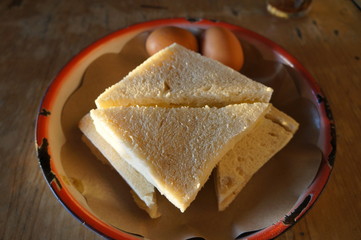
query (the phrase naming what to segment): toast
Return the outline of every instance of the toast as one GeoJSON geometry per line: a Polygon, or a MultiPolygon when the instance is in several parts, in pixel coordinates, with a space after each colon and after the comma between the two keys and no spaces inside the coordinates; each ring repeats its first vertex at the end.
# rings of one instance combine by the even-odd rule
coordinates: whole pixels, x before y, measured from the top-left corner
{"type": "Polygon", "coordinates": [[[235,146],[235,147],[224,156],[216,168],[216,190],[218,202],[218,209],[222,211],[227,208],[255,173],[279,151],[289,142],[298,128],[298,123],[293,119],[272,106],[269,112],[265,114],[255,127],[242,138],[235,146]]]}
{"type": "Polygon", "coordinates": [[[163,194],[166,198],[183,212],[187,209],[209,177],[213,169],[227,152],[242,138],[244,134],[251,130],[256,123],[269,111],[270,103],[258,103],[246,104],[229,105],[221,108],[210,107],[194,108],[187,107],[171,108],[136,106],[124,107],[115,107],[103,109],[93,109],[90,113],[98,132],[119,154],[125,160],[140,173],[163,194]]]}
{"type": "Polygon", "coordinates": [[[147,181],[144,177],[125,161],[119,155],[99,134],[98,134],[89,113],[81,119],[79,123],[79,127],[83,134],[84,134],[82,138],[83,140],[90,149],[94,155],[104,163],[110,165],[119,173],[132,189],[131,191],[134,199],[138,206],[143,209],[148,213],[151,218],[156,218],[160,216],[160,212],[159,214],[157,204],[156,194],[154,186],[147,181]]]}
{"type": "Polygon", "coordinates": [[[119,82],[107,89],[95,101],[97,108],[106,108],[116,106],[132,106],[136,105],[147,106],[160,106],[164,107],[181,106],[200,107],[208,105],[220,107],[231,104],[261,102],[269,102],[273,89],[250,79],[238,72],[212,59],[203,56],[198,53],[187,49],[177,44],[173,44],[150,57],[132,71],[119,82]]]}

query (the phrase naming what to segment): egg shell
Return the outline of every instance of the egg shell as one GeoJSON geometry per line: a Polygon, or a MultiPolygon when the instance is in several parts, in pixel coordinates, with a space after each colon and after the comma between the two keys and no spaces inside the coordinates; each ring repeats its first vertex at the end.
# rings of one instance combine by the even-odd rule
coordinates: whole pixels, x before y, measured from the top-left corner
{"type": "Polygon", "coordinates": [[[220,62],[227,66],[231,67],[237,71],[241,70],[244,63],[244,55],[242,46],[239,40],[235,35],[235,34],[228,29],[220,27],[212,27],[205,30],[202,38],[202,42],[201,53],[205,56],[211,58],[220,62]]]}
{"type": "Polygon", "coordinates": [[[153,55],[160,50],[174,43],[177,43],[189,49],[198,52],[198,42],[197,38],[193,34],[193,33],[185,29],[173,26],[162,27],[158,28],[151,32],[146,41],[146,49],[149,55],[153,55]]]}

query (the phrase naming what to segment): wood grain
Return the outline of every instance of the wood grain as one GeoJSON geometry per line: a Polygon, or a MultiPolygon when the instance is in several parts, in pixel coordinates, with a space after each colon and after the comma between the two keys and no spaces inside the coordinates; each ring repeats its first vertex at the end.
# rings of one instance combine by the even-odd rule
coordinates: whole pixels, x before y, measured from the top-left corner
{"type": "Polygon", "coordinates": [[[292,228],[276,239],[283,240],[320,239],[336,240],[340,239],[357,240],[361,239],[361,126],[361,79],[361,12],[352,1],[340,0],[314,0],[310,14],[303,18],[290,20],[284,20],[269,16],[265,9],[264,1],[241,0],[235,1],[203,0],[168,1],[164,0],[152,1],[141,0],[129,1],[79,1],[1,0],[0,5],[0,105],[0,151],[1,155],[0,182],[0,239],[103,239],[85,227],[68,213],[52,194],[45,182],[36,159],[34,143],[34,125],[39,103],[50,81],[69,59],[90,43],[111,32],[135,23],[161,18],[176,17],[187,17],[215,19],[228,22],[248,28],[278,43],[297,58],[311,73],[321,86],[331,105],[337,128],[337,151],[335,168],[325,189],[313,208],[292,228]]]}

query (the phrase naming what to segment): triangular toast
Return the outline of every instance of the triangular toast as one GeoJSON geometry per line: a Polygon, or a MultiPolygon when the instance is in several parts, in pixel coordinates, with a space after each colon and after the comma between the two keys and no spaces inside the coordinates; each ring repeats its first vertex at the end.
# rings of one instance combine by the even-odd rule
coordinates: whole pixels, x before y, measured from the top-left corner
{"type": "Polygon", "coordinates": [[[131,165],[139,172],[176,206],[183,212],[195,198],[197,194],[209,177],[213,169],[219,161],[257,122],[268,110],[270,106],[268,103],[256,103],[252,104],[243,104],[231,105],[221,108],[212,108],[208,107],[196,108],[183,107],[177,108],[143,107],[138,106],[128,107],[116,107],[91,110],[90,114],[97,130],[108,143],[131,165]]]}
{"type": "Polygon", "coordinates": [[[137,205],[143,209],[149,214],[151,218],[156,218],[160,216],[160,212],[159,214],[157,204],[156,194],[154,186],[147,181],[144,177],[125,161],[121,158],[119,154],[114,150],[110,144],[101,137],[102,136],[98,134],[89,113],[83,117],[79,123],[79,127],[84,135],[83,140],[97,158],[101,160],[103,163],[111,165],[123,178],[129,185],[134,193],[132,194],[137,205]]]}
{"type": "Polygon", "coordinates": [[[185,106],[198,107],[207,105],[220,107],[230,104],[261,102],[269,102],[273,89],[250,79],[238,72],[218,62],[187,49],[177,44],[173,44],[150,57],[131,72],[119,82],[107,89],[95,101],[98,108],[105,108],[115,106],[131,106],[135,105],[148,106],[161,106],[165,107],[174,106],[185,106]]]}
{"type": "Polygon", "coordinates": [[[298,128],[298,123],[290,117],[278,110],[272,106],[269,112],[260,119],[257,125],[240,140],[235,146],[235,147],[224,156],[219,163],[216,169],[216,189],[218,201],[218,208],[221,211],[228,207],[231,202],[236,198],[239,193],[257,171],[288,143],[298,128]]]}

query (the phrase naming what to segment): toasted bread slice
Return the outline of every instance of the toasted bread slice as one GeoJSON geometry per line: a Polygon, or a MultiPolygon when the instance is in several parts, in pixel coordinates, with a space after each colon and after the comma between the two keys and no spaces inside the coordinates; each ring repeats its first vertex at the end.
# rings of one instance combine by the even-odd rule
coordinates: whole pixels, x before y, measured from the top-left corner
{"type": "Polygon", "coordinates": [[[235,146],[235,147],[224,156],[216,169],[216,190],[218,201],[218,207],[220,211],[226,209],[252,177],[258,170],[280,150],[289,142],[298,128],[298,123],[293,119],[272,106],[270,112],[263,116],[256,126],[243,137],[235,146]]]}
{"type": "Polygon", "coordinates": [[[153,185],[148,182],[144,177],[125,161],[121,158],[119,154],[112,148],[110,144],[101,137],[102,136],[98,134],[89,113],[83,117],[79,123],[79,129],[84,133],[83,140],[86,143],[96,157],[97,156],[104,164],[109,164],[119,173],[132,189],[132,194],[137,205],[143,209],[149,214],[151,218],[156,218],[160,216],[160,213],[158,212],[158,208],[155,189],[153,185]]]}
{"type": "Polygon", "coordinates": [[[90,114],[98,131],[119,154],[151,183],[174,205],[184,212],[196,196],[209,177],[213,169],[224,155],[241,139],[243,135],[253,127],[256,123],[268,110],[270,106],[268,103],[255,103],[253,104],[243,104],[231,105],[221,108],[212,108],[208,107],[198,108],[183,107],[179,108],[145,107],[136,106],[132,107],[116,107],[91,110],[90,114]]]}
{"type": "Polygon", "coordinates": [[[106,108],[114,106],[131,106],[135,105],[146,106],[185,106],[198,107],[207,105],[220,107],[230,104],[260,102],[269,102],[273,89],[250,79],[238,72],[218,62],[187,49],[177,44],[173,44],[149,58],[144,62],[132,71],[122,80],[109,88],[97,98],[95,102],[98,108],[106,108]]]}

